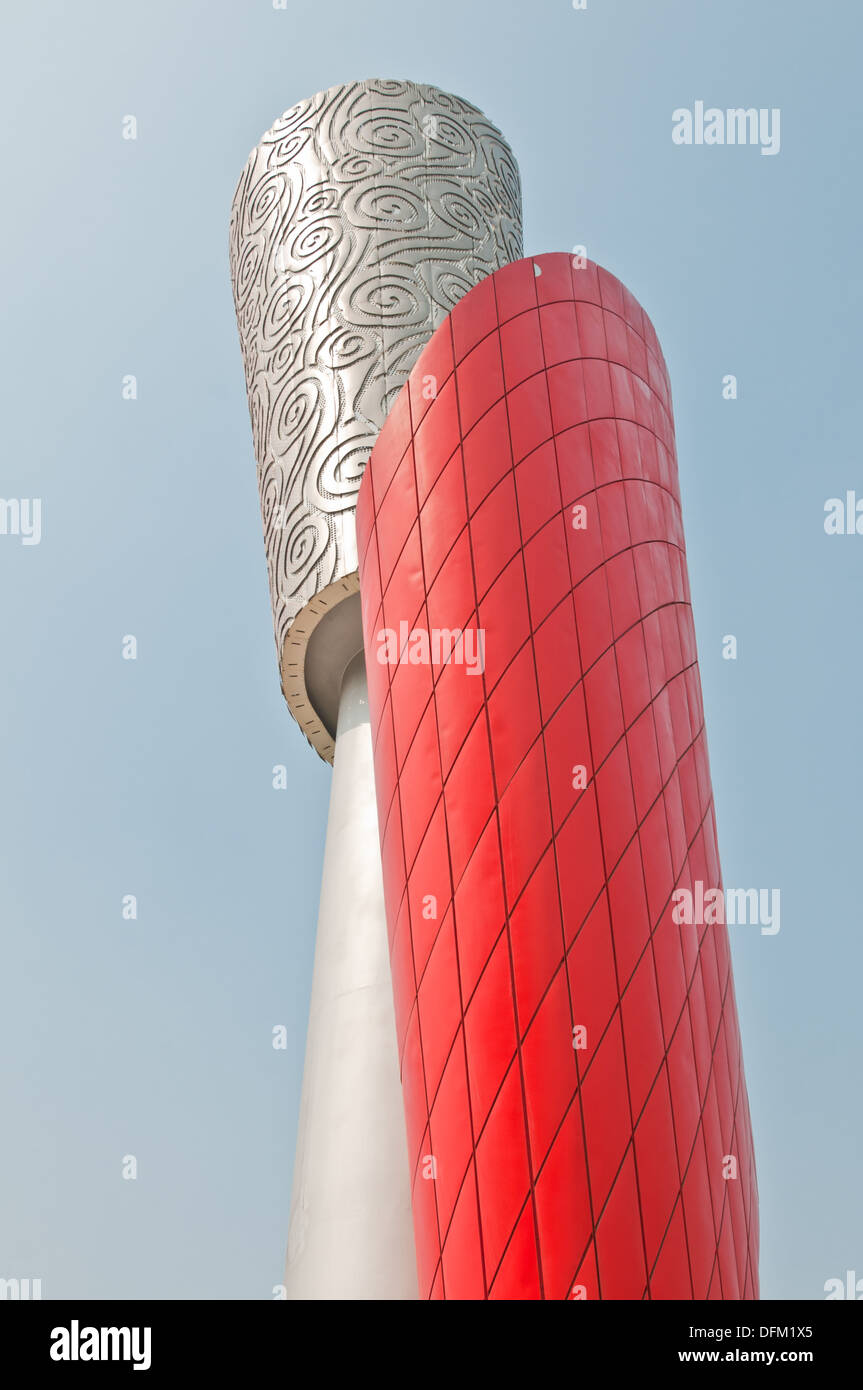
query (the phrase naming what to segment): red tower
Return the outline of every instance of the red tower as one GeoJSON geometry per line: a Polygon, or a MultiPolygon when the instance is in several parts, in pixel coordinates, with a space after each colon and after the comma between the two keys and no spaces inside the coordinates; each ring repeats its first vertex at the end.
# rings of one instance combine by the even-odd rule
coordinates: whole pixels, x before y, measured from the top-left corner
{"type": "Polygon", "coordinates": [[[726,928],[676,922],[673,891],[721,881],[681,516],[669,382],[653,326],[631,294],[603,269],[554,254],[508,264],[470,291],[431,338],[385,423],[363,478],[357,511],[361,591],[389,935],[421,1296],[433,1298],[757,1298],[758,1226],[755,1169],[726,928]]]}

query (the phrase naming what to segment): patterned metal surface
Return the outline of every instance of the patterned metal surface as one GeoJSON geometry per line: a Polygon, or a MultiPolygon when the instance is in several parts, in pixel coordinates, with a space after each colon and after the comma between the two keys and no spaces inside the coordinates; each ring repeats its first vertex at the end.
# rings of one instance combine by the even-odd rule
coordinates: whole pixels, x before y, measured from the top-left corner
{"type": "Polygon", "coordinates": [[[361,474],[381,426],[426,341],[460,298],[481,279],[522,254],[520,181],[514,157],[499,131],[473,105],[433,87],[401,81],[371,80],[334,87],[294,106],[268,132],[250,156],[233,199],[230,240],[231,269],[257,463],[279,661],[292,625],[309,601],[357,570],[354,512],[361,474]]]}

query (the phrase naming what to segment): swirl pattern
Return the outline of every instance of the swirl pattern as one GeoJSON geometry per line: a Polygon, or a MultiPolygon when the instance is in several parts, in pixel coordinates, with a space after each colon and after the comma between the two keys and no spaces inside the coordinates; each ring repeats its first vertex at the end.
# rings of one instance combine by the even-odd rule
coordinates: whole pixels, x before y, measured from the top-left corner
{"type": "Polygon", "coordinates": [[[386,415],[427,340],[464,293],[494,271],[522,255],[520,179],[514,156],[500,133],[476,107],[434,87],[405,81],[372,80],[336,86],[294,106],[265,134],[247,162],[232,203],[230,263],[258,472],[275,632],[280,660],[295,620],[318,594],[349,592],[336,582],[356,572],[355,507],[363,469],[386,415]]]}

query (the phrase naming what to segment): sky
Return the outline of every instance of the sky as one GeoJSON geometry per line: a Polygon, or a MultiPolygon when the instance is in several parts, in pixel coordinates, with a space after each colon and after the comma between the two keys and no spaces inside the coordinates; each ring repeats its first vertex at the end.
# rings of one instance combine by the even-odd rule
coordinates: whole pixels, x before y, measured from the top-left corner
{"type": "Polygon", "coordinates": [[[863,488],[860,439],[861,320],[859,59],[863,14],[853,0],[591,0],[579,11],[567,0],[363,0],[147,0],[5,6],[0,28],[2,174],[0,497],[41,500],[40,543],[0,536],[0,1277],[41,1278],[43,1298],[271,1298],[282,1277],[330,771],[307,746],[280,697],[250,430],[228,268],[229,201],[250,149],[284,109],[332,84],[367,77],[411,78],[466,96],[502,129],[520,162],[527,255],[581,246],[628,285],[654,321],[672,379],[689,566],[725,885],[781,890],[781,931],[730,928],[760,1188],[763,1297],[821,1299],[826,1281],[863,1268],[862,1121],[858,1079],[862,956],[859,891],[862,536],[825,533],[825,502],[863,488]],[[672,113],[696,104],[781,111],[780,149],[674,142],[672,113]],[[273,765],[288,767],[288,790],[273,790],[273,765]],[[273,1050],[272,1028],[287,1027],[288,1048],[273,1050]],[[737,376],[737,400],[722,397],[726,375],[737,376]],[[737,637],[737,660],[722,659],[726,636],[737,637]],[[137,140],[122,138],[126,115],[137,118],[137,140]],[[123,400],[123,378],[132,374],[138,398],[123,400]],[[137,918],[123,918],[124,896],[137,898],[137,918]]]}

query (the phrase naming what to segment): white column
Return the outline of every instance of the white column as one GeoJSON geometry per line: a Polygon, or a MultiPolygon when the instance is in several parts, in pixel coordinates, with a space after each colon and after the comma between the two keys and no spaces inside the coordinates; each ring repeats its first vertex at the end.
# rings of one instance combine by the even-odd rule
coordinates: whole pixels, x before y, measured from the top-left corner
{"type": "Polygon", "coordinates": [[[392,989],[387,940],[365,668],[361,653],[348,666],[342,682],[322,882],[295,1165],[285,1281],[288,1299],[418,1299],[405,1125],[398,1065],[392,989]]]}

